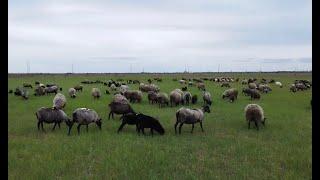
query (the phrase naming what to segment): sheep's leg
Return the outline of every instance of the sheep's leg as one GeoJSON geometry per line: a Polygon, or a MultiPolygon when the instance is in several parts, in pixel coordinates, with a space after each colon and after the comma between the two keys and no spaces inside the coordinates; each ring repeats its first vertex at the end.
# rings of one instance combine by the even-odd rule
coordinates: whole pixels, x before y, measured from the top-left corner
{"type": "Polygon", "coordinates": [[[150,129],[150,131],[153,138],[153,128],[150,129]]]}
{"type": "Polygon", "coordinates": [[[174,126],[175,130],[175,135],[177,132],[177,128],[176,130],[178,123],[179,125],[178,121],[177,121],[174,126]]]}
{"type": "Polygon", "coordinates": [[[181,129],[184,123],[181,123],[179,126],[179,134],[181,134],[181,129]]]}
{"type": "Polygon", "coordinates": [[[144,128],[141,128],[143,135],[145,135],[144,128]]]}
{"type": "Polygon", "coordinates": [[[86,126],[86,130],[88,133],[88,123],[86,126]]]}
{"type": "Polygon", "coordinates": [[[77,127],[78,135],[80,134],[80,128],[81,124],[80,123],[77,127]]]}
{"type": "Polygon", "coordinates": [[[114,113],[112,111],[112,118],[114,121],[114,113]]]}
{"type": "Polygon", "coordinates": [[[40,129],[40,122],[39,120],[37,124],[38,130],[39,132],[40,129]]]}
{"type": "Polygon", "coordinates": [[[108,120],[110,120],[110,116],[112,112],[111,110],[108,116],[108,120]]]}
{"type": "Polygon", "coordinates": [[[250,129],[250,121],[248,121],[248,129],[250,129]]]}
{"type": "Polygon", "coordinates": [[[58,124],[59,130],[60,128],[60,121],[58,124]]]}
{"type": "Polygon", "coordinates": [[[52,131],[54,131],[57,124],[55,121],[52,131]]]}
{"type": "Polygon", "coordinates": [[[43,127],[43,122],[41,122],[41,125],[42,131],[45,131],[43,127]]]}
{"type": "Polygon", "coordinates": [[[192,128],[191,133],[193,133],[194,126],[194,122],[192,125],[192,128]]]}
{"type": "MultiPolygon", "coordinates": [[[[123,122],[120,126],[117,132],[118,134],[120,132],[126,123],[123,122]]],[[[136,130],[137,132],[137,128],[136,126],[136,130]]]]}
{"type": "Polygon", "coordinates": [[[202,127],[202,122],[200,122],[200,126],[202,130],[202,132],[204,132],[203,125],[202,127]]]}
{"type": "Polygon", "coordinates": [[[68,133],[68,135],[70,135],[72,127],[72,126],[73,125],[69,126],[68,133]]]}
{"type": "Polygon", "coordinates": [[[258,131],[259,129],[259,127],[257,122],[255,120],[255,125],[257,129],[258,131]]]}

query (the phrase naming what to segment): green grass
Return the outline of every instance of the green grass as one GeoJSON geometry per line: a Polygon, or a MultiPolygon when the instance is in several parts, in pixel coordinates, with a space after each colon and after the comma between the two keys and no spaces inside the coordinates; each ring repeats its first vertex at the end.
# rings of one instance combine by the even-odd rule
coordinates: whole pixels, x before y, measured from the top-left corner
{"type": "MultiPolygon", "coordinates": [[[[74,125],[71,136],[67,136],[67,129],[65,124],[51,132],[52,125],[44,124],[46,132],[38,131],[35,113],[38,108],[51,106],[54,95],[38,97],[32,96],[34,90],[30,90],[30,99],[26,101],[9,93],[8,102],[8,137],[9,141],[8,158],[8,165],[9,179],[177,179],[311,179],[312,175],[312,143],[311,138],[312,128],[311,123],[312,119],[310,101],[312,95],[310,90],[293,94],[289,92],[289,85],[296,79],[311,79],[311,74],[297,74],[271,73],[269,74],[223,74],[228,76],[241,77],[263,77],[268,79],[273,78],[282,82],[284,86],[282,89],[271,84],[273,91],[269,94],[263,94],[259,101],[254,101],[263,107],[267,118],[266,127],[257,131],[253,128],[248,130],[244,115],[244,107],[252,101],[241,93],[235,103],[230,103],[221,99],[221,95],[225,88],[221,88],[218,84],[210,81],[205,81],[208,91],[213,95],[213,103],[210,114],[206,114],[203,125],[205,132],[201,132],[199,124],[195,125],[194,134],[190,133],[191,125],[183,125],[182,135],[174,135],[175,111],[180,107],[167,107],[159,109],[157,105],[149,105],[145,92],[142,104],[132,104],[134,110],[159,118],[166,131],[164,136],[156,135],[152,138],[147,130],[147,136],[137,136],[134,126],[125,126],[120,134],[115,133],[120,125],[119,115],[115,115],[115,120],[107,120],[108,111],[107,106],[113,96],[103,94],[100,100],[94,101],[90,94],[92,87],[98,87],[103,91],[107,88],[101,84],[97,85],[84,85],[84,91],[77,93],[77,99],[72,99],[67,96],[67,89],[77,84],[84,79],[95,80],[99,79],[104,81],[111,78],[138,79],[145,82],[148,78],[157,76],[153,75],[93,76],[84,76],[42,75],[14,77],[9,75],[9,89],[13,89],[25,82],[33,83],[37,80],[43,83],[53,82],[63,87],[63,93],[67,97],[66,114],[71,117],[72,111],[79,107],[85,107],[95,109],[104,121],[100,132],[94,123],[90,125],[88,134],[83,126],[78,136],[74,125]]],[[[173,76],[181,79],[181,75],[162,75],[163,82],[155,83],[160,86],[161,91],[169,93],[173,89],[181,87],[178,82],[172,81],[173,76]]],[[[201,92],[193,86],[189,92],[201,96],[201,92]]],[[[240,90],[243,86],[240,82],[230,84],[240,90]]],[[[191,76],[206,76],[213,77],[214,74],[192,75],[191,76]]],[[[202,97],[199,103],[190,107],[200,107],[202,103],[202,97]]],[[[130,85],[130,89],[137,89],[139,85],[130,85]]]]}

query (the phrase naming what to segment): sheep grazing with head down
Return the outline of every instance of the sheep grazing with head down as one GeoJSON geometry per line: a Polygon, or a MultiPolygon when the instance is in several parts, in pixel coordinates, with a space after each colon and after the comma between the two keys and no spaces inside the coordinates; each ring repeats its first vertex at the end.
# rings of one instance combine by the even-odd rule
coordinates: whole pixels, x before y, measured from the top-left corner
{"type": "Polygon", "coordinates": [[[250,96],[251,94],[251,89],[249,88],[243,88],[242,93],[246,96],[250,96]]]}
{"type": "Polygon", "coordinates": [[[66,99],[64,95],[60,93],[57,93],[53,100],[53,107],[57,109],[63,109],[65,107],[66,103],[66,99]]]}
{"type": "Polygon", "coordinates": [[[157,97],[157,103],[159,103],[159,106],[160,108],[165,105],[169,106],[169,97],[167,93],[165,93],[161,92],[163,93],[158,93],[156,99],[157,97]]]}
{"type": "Polygon", "coordinates": [[[96,123],[96,124],[101,131],[102,120],[97,113],[97,112],[91,109],[85,108],[77,108],[73,113],[72,115],[73,117],[72,121],[69,120],[67,124],[69,128],[68,133],[69,136],[74,123],[78,123],[77,129],[78,133],[79,135],[80,133],[80,129],[81,125],[86,125],[86,129],[88,133],[88,125],[91,123],[96,123]]]}
{"type": "Polygon", "coordinates": [[[244,108],[246,120],[248,123],[248,129],[250,129],[250,123],[253,122],[254,122],[257,129],[258,131],[259,129],[259,125],[261,122],[264,126],[266,118],[264,116],[264,112],[262,108],[262,107],[257,104],[249,104],[244,108]]]}
{"type": "Polygon", "coordinates": [[[221,87],[230,87],[230,84],[226,82],[223,82],[221,85],[221,87]]]}
{"type": "Polygon", "coordinates": [[[172,92],[171,90],[170,97],[170,103],[171,107],[172,107],[173,102],[175,105],[176,106],[180,104],[183,100],[182,101],[182,97],[181,93],[175,90],[173,90],[172,92]]]}
{"type": "Polygon", "coordinates": [[[130,113],[135,113],[131,106],[130,105],[130,104],[125,103],[121,102],[117,102],[113,101],[108,105],[110,109],[110,112],[108,116],[108,118],[109,120],[111,115],[113,120],[114,118],[114,114],[120,114],[122,115],[130,113]]]}
{"type": "Polygon", "coordinates": [[[153,91],[148,91],[148,100],[150,105],[150,101],[151,103],[152,104],[157,102],[157,93],[153,91]]]}
{"type": "Polygon", "coordinates": [[[252,82],[253,83],[249,83],[248,86],[250,89],[257,89],[257,85],[256,84],[252,82]]]}
{"type": "Polygon", "coordinates": [[[197,82],[197,88],[200,90],[205,90],[205,84],[203,82],[199,82],[198,84],[197,82]]]}
{"type": "Polygon", "coordinates": [[[198,99],[198,96],[197,95],[193,95],[191,100],[192,104],[196,104],[198,99]]]}
{"type": "Polygon", "coordinates": [[[71,121],[67,116],[65,112],[59,109],[40,107],[36,113],[35,112],[38,121],[37,124],[38,130],[40,130],[40,124],[43,132],[44,131],[43,124],[44,123],[55,123],[52,129],[53,131],[58,123],[58,127],[60,128],[60,123],[65,122],[67,124],[71,121]]]}
{"type": "Polygon", "coordinates": [[[74,89],[77,91],[81,91],[82,93],[83,87],[82,85],[77,85],[73,87],[75,88],[74,89]]]}
{"type": "Polygon", "coordinates": [[[222,95],[223,100],[224,99],[227,98],[231,101],[229,102],[234,102],[235,99],[236,101],[238,94],[238,90],[234,89],[236,88],[230,88],[232,89],[225,90],[222,95]]]}
{"type": "Polygon", "coordinates": [[[55,86],[49,86],[49,88],[47,84],[47,88],[46,86],[45,91],[47,95],[53,93],[57,94],[58,92],[58,87],[54,85],[55,86]]]}
{"type": "Polygon", "coordinates": [[[275,85],[276,85],[280,87],[281,89],[283,87],[281,82],[277,81],[276,80],[275,85]]]}
{"type": "Polygon", "coordinates": [[[204,104],[212,105],[210,104],[212,104],[212,100],[211,95],[209,92],[205,91],[203,93],[203,100],[204,104]]]}
{"type": "Polygon", "coordinates": [[[120,94],[115,94],[112,101],[115,102],[125,104],[129,104],[129,103],[128,99],[124,96],[120,94]]]}
{"type": "Polygon", "coordinates": [[[72,88],[71,87],[68,91],[69,95],[71,98],[75,98],[76,96],[76,89],[72,88]]]}
{"type": "Polygon", "coordinates": [[[37,86],[35,89],[35,91],[34,95],[36,96],[40,96],[45,95],[45,88],[41,86],[37,86]]]}
{"type": "Polygon", "coordinates": [[[193,133],[194,125],[196,123],[200,123],[200,126],[202,130],[203,133],[204,131],[202,125],[202,123],[204,119],[204,113],[206,112],[210,113],[210,109],[209,105],[206,105],[201,108],[193,109],[185,108],[183,107],[176,111],[176,122],[174,126],[175,130],[175,133],[177,133],[177,131],[176,129],[179,123],[179,134],[181,134],[181,129],[184,123],[185,124],[192,124],[192,128],[191,133],[193,133]]]}
{"type": "Polygon", "coordinates": [[[141,130],[144,136],[145,134],[144,129],[146,128],[150,128],[150,132],[153,137],[153,130],[154,130],[160,134],[160,135],[164,135],[165,131],[163,127],[158,120],[153,117],[152,117],[141,113],[137,114],[137,127],[139,135],[141,130]]]}
{"type": "Polygon", "coordinates": [[[129,90],[129,86],[125,85],[121,85],[119,88],[119,91],[122,93],[124,93],[129,90]]]}
{"type": "Polygon", "coordinates": [[[254,89],[250,89],[250,94],[251,100],[256,99],[260,99],[260,94],[258,90],[254,89]]]}
{"type": "Polygon", "coordinates": [[[99,99],[101,95],[100,89],[98,88],[93,88],[91,92],[91,96],[92,95],[94,99],[99,99]]]}
{"type": "Polygon", "coordinates": [[[138,90],[131,90],[133,91],[128,90],[124,92],[124,96],[131,102],[133,103],[136,102],[140,103],[142,100],[142,92],[138,90]]]}

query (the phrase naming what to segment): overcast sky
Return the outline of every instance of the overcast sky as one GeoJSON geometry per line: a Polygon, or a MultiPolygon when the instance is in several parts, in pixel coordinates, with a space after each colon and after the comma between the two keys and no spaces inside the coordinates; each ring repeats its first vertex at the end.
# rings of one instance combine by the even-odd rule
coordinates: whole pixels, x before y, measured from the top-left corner
{"type": "Polygon", "coordinates": [[[311,70],[312,62],[312,5],[311,0],[163,0],[116,0],[112,1],[102,0],[92,0],[88,1],[76,0],[9,0],[8,27],[8,46],[9,50],[8,69],[9,73],[18,72],[27,72],[27,61],[30,61],[30,72],[71,72],[73,67],[73,72],[143,72],[181,72],[186,69],[192,72],[211,71],[217,71],[220,65],[220,71],[253,71],[300,70],[311,70]]]}

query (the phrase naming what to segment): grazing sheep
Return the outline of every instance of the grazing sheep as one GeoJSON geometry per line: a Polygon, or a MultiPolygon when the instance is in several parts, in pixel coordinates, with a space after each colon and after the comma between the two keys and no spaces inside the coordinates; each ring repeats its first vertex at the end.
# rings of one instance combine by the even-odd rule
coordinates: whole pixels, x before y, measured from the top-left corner
{"type": "Polygon", "coordinates": [[[66,99],[64,95],[60,93],[57,93],[54,98],[53,101],[53,107],[57,109],[61,109],[65,107],[66,103],[66,99]]]}
{"type": "Polygon", "coordinates": [[[262,108],[257,104],[249,104],[244,108],[246,120],[248,123],[248,129],[250,129],[250,123],[253,122],[254,122],[257,129],[258,131],[259,129],[259,123],[263,123],[261,124],[265,125],[265,121],[266,119],[264,116],[264,112],[262,108]]]}
{"type": "Polygon", "coordinates": [[[257,89],[257,85],[254,83],[249,83],[248,86],[250,89],[257,89]]]}
{"type": "Polygon", "coordinates": [[[120,94],[115,94],[112,101],[115,102],[125,104],[129,104],[129,103],[128,99],[124,96],[120,94]]]}
{"type": "Polygon", "coordinates": [[[193,95],[191,100],[192,102],[192,104],[196,104],[198,99],[198,96],[197,95],[193,95]]]}
{"type": "Polygon", "coordinates": [[[18,86],[15,90],[14,95],[19,96],[21,96],[22,92],[22,89],[19,87],[18,86]]]}
{"type": "Polygon", "coordinates": [[[44,90],[46,89],[41,86],[37,86],[35,89],[35,91],[34,95],[36,96],[40,96],[45,95],[46,91],[44,90]]]}
{"type": "Polygon", "coordinates": [[[99,99],[101,95],[100,89],[98,88],[93,88],[91,92],[91,94],[94,98],[95,99],[99,99]]]}
{"type": "Polygon", "coordinates": [[[23,99],[27,100],[29,97],[29,93],[26,89],[22,89],[21,96],[23,99]]]}
{"type": "Polygon", "coordinates": [[[301,90],[302,91],[307,89],[306,85],[305,85],[302,83],[298,83],[296,84],[295,85],[295,86],[298,92],[298,90],[301,90]]]}
{"type": "Polygon", "coordinates": [[[148,91],[148,100],[150,105],[150,101],[152,104],[157,102],[157,93],[153,91],[148,91]]]}
{"type": "Polygon", "coordinates": [[[198,84],[197,82],[197,86],[199,90],[205,90],[205,84],[203,82],[199,82],[198,84]]]}
{"type": "Polygon", "coordinates": [[[75,98],[76,96],[76,89],[72,88],[71,87],[68,91],[69,95],[71,98],[75,98]]]}
{"type": "Polygon", "coordinates": [[[111,91],[116,91],[117,89],[116,85],[115,84],[111,84],[110,87],[111,91]]]}
{"type": "Polygon", "coordinates": [[[256,99],[260,99],[260,95],[258,90],[254,89],[251,89],[250,95],[251,99],[251,100],[256,99]]]}
{"type": "Polygon", "coordinates": [[[221,85],[221,87],[230,87],[229,83],[225,82],[224,81],[221,85]]]}
{"type": "Polygon", "coordinates": [[[86,129],[88,133],[88,125],[91,123],[96,123],[96,124],[101,131],[102,119],[98,116],[97,112],[91,109],[85,108],[78,108],[73,112],[72,116],[73,116],[72,122],[68,123],[69,130],[68,131],[68,135],[70,135],[71,129],[74,123],[78,123],[77,130],[79,135],[80,133],[80,129],[81,125],[86,125],[86,129]]]}
{"type": "Polygon", "coordinates": [[[265,93],[267,93],[273,90],[268,86],[266,86],[264,87],[262,92],[265,93]]]}
{"type": "Polygon", "coordinates": [[[183,107],[176,111],[176,122],[174,126],[175,130],[175,133],[177,133],[177,131],[176,129],[178,124],[180,123],[179,130],[179,134],[181,134],[181,129],[184,123],[185,124],[192,124],[192,128],[191,133],[193,133],[194,125],[196,123],[200,123],[200,126],[202,130],[203,133],[204,131],[202,125],[203,119],[204,121],[204,113],[206,112],[210,113],[210,107],[207,105],[206,105],[201,108],[193,109],[185,108],[183,107]]]}
{"type": "Polygon", "coordinates": [[[251,94],[251,89],[249,88],[243,88],[242,93],[246,96],[250,96],[251,94]]]}
{"type": "Polygon", "coordinates": [[[190,92],[184,92],[183,97],[184,102],[186,105],[190,105],[189,104],[192,98],[192,96],[190,92]]]}
{"type": "Polygon", "coordinates": [[[138,133],[138,121],[137,114],[133,113],[127,113],[129,114],[125,114],[119,118],[121,119],[119,120],[122,120],[122,123],[118,129],[117,133],[119,133],[123,128],[126,124],[132,125],[136,125],[136,130],[138,133]]]}
{"type": "Polygon", "coordinates": [[[28,88],[33,88],[31,84],[27,83],[23,83],[23,87],[28,88]]]}
{"type": "Polygon", "coordinates": [[[133,103],[136,102],[140,103],[142,99],[142,92],[138,90],[134,90],[130,91],[128,90],[124,92],[124,95],[129,101],[133,103]]]}
{"type": "Polygon", "coordinates": [[[81,91],[82,93],[83,87],[82,85],[77,85],[73,87],[75,88],[74,89],[77,91],[81,91]]]}
{"type": "Polygon", "coordinates": [[[211,94],[209,92],[205,92],[204,90],[203,94],[203,98],[204,104],[206,104],[211,105],[212,103],[211,94]]]}
{"type": "Polygon", "coordinates": [[[236,88],[230,88],[232,89],[225,90],[222,95],[223,100],[224,99],[227,98],[231,101],[229,102],[234,102],[235,98],[236,100],[238,95],[238,90],[234,89],[236,88]]]}
{"type": "Polygon", "coordinates": [[[151,91],[158,92],[160,91],[160,89],[157,85],[153,84],[148,84],[140,83],[139,88],[140,91],[145,92],[151,91]]]}
{"type": "Polygon", "coordinates": [[[56,86],[49,86],[49,88],[47,84],[47,88],[46,86],[45,91],[47,95],[53,93],[57,94],[58,92],[58,87],[56,86]]]}
{"type": "Polygon", "coordinates": [[[133,109],[131,108],[130,104],[127,104],[125,103],[112,101],[109,105],[108,105],[110,109],[110,112],[108,118],[109,120],[111,115],[112,115],[112,119],[114,119],[114,114],[120,114],[122,115],[130,113],[135,113],[133,109]]]}
{"type": "Polygon", "coordinates": [[[156,95],[157,97],[156,96],[157,100],[157,104],[158,102],[159,104],[160,109],[163,105],[165,105],[169,106],[169,98],[167,93],[159,93],[156,95]]]}
{"type": "Polygon", "coordinates": [[[123,93],[129,90],[129,86],[125,85],[121,85],[119,88],[119,90],[122,94],[123,93]]]}
{"type": "Polygon", "coordinates": [[[281,89],[282,87],[282,83],[278,81],[276,81],[275,84],[276,85],[280,87],[281,89]]]}
{"type": "Polygon", "coordinates": [[[158,120],[150,116],[149,116],[141,113],[137,114],[137,122],[138,134],[139,132],[139,135],[141,130],[144,136],[145,134],[144,129],[146,128],[150,128],[151,135],[153,136],[153,130],[157,131],[160,135],[164,135],[165,131],[164,129],[158,120]]]}
{"type": "Polygon", "coordinates": [[[67,116],[65,112],[59,109],[42,107],[38,109],[38,110],[35,114],[37,118],[38,122],[37,123],[38,130],[40,130],[40,124],[43,132],[44,130],[43,125],[44,121],[46,123],[54,123],[54,125],[52,129],[52,131],[54,130],[57,124],[60,129],[60,123],[65,122],[66,122],[66,124],[71,121],[67,116]]]}
{"type": "Polygon", "coordinates": [[[176,107],[178,105],[183,101],[181,93],[175,90],[173,90],[170,94],[170,102],[171,108],[173,103],[174,103],[176,107]]]}

